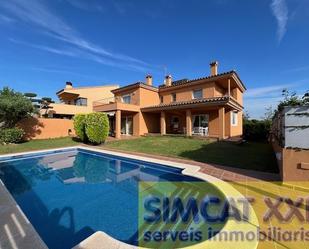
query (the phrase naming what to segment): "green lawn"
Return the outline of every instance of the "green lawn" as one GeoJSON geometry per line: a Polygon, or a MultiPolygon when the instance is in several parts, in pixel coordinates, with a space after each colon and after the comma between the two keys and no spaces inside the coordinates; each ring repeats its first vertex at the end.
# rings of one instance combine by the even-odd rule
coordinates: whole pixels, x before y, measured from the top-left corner
{"type": "Polygon", "coordinates": [[[77,145],[80,144],[72,139],[73,138],[68,137],[64,137],[66,138],[49,139],[37,140],[33,140],[19,144],[5,145],[0,145],[0,154],[15,153],[28,151],[39,150],[54,148],[64,147],[77,145]]]}
{"type": "MultiPolygon", "coordinates": [[[[239,145],[228,142],[216,142],[208,140],[202,140],[179,137],[166,137],[144,137],[136,139],[115,141],[107,143],[102,147],[118,149],[124,151],[130,151],[154,154],[189,159],[200,162],[211,163],[240,168],[269,172],[277,172],[276,160],[274,154],[270,145],[266,143],[249,142],[245,144],[239,145]]],[[[79,145],[80,143],[73,140],[72,138],[67,137],[65,138],[36,140],[14,145],[0,145],[0,154],[13,153],[46,149],[79,145]]]]}
{"type": "Polygon", "coordinates": [[[240,145],[229,142],[215,142],[213,141],[193,139],[180,137],[145,137],[136,139],[110,142],[104,145],[104,147],[117,149],[125,151],[131,151],[168,156],[189,159],[200,162],[211,163],[240,168],[269,172],[278,172],[275,156],[270,145],[266,143],[250,142],[240,145]]]}

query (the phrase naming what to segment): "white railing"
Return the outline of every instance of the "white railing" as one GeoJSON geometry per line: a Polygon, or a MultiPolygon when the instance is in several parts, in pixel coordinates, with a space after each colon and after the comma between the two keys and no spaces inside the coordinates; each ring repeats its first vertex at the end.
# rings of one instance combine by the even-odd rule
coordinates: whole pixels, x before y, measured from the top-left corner
{"type": "MultiPolygon", "coordinates": [[[[208,129],[209,131],[208,127],[193,127],[192,130],[192,135],[207,136],[208,136],[208,129]]],[[[183,128],[183,133],[186,134],[186,127],[183,128]]]]}
{"type": "Polygon", "coordinates": [[[94,101],[93,102],[93,106],[103,105],[105,104],[109,104],[117,102],[121,102],[121,98],[117,97],[111,97],[102,99],[94,101]]]}
{"type": "Polygon", "coordinates": [[[208,134],[208,127],[193,127],[192,132],[193,135],[207,136],[208,134]]]}

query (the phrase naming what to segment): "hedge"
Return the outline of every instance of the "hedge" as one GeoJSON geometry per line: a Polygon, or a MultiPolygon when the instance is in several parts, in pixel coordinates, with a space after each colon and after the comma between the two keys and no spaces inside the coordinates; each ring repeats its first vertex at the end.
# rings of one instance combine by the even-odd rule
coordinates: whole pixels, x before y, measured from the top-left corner
{"type": "Polygon", "coordinates": [[[105,141],[108,135],[109,131],[109,121],[107,116],[105,113],[101,113],[97,112],[98,113],[83,114],[79,114],[75,115],[74,120],[74,127],[76,135],[85,143],[90,142],[94,144],[100,144],[105,141]]]}
{"type": "Polygon", "coordinates": [[[14,143],[18,143],[22,141],[23,139],[24,134],[25,134],[24,130],[20,128],[15,127],[13,128],[9,128],[0,130],[0,142],[5,144],[14,143]]]}
{"type": "Polygon", "coordinates": [[[87,142],[85,131],[86,114],[76,114],[74,118],[74,126],[75,132],[77,136],[81,141],[86,142],[87,142]]]}
{"type": "Polygon", "coordinates": [[[98,113],[93,113],[87,114],[85,124],[85,132],[87,137],[90,142],[96,144],[100,144],[105,141],[108,135],[109,129],[109,121],[107,115],[104,113],[96,112],[98,113]]]}
{"type": "Polygon", "coordinates": [[[250,140],[258,141],[259,140],[266,140],[270,134],[271,122],[267,120],[245,120],[243,126],[243,135],[245,139],[250,140]]]}

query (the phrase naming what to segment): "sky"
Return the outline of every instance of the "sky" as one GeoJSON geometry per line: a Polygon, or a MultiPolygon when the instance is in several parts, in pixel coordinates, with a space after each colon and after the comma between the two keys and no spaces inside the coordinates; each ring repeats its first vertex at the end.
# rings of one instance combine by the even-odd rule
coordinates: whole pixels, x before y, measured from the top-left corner
{"type": "Polygon", "coordinates": [[[163,84],[165,74],[171,74],[174,80],[185,78],[192,79],[210,75],[209,63],[215,60],[219,61],[219,73],[236,69],[247,88],[244,98],[244,105],[251,118],[261,118],[269,106],[275,107],[281,98],[282,89],[287,88],[301,96],[309,87],[309,0],[301,0],[154,0],[1,0],[0,9],[0,88],[7,86],[22,92],[34,92],[43,97],[51,97],[57,101],[56,92],[64,87],[65,81],[72,81],[74,86],[91,86],[109,84],[124,85],[145,80],[146,73],[153,75],[155,85],[163,84]]]}

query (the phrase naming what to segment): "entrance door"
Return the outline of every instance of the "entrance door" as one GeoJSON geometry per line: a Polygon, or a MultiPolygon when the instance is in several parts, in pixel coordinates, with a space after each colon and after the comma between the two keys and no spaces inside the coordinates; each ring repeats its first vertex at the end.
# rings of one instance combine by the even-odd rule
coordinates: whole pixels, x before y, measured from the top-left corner
{"type": "Polygon", "coordinates": [[[127,117],[122,117],[121,120],[121,134],[126,135],[132,135],[133,133],[133,118],[129,116],[125,116],[127,117]]]}

